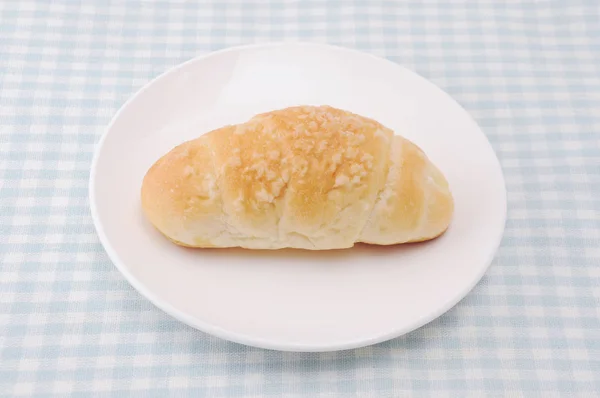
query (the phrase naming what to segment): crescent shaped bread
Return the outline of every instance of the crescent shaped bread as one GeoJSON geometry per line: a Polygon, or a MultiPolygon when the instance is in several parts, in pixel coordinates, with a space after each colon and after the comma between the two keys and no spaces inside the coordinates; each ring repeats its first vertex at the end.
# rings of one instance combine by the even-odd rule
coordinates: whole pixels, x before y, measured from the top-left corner
{"type": "Polygon", "coordinates": [[[293,248],[319,250],[350,248],[357,242],[381,245],[388,245],[429,240],[441,235],[449,226],[454,209],[452,196],[446,179],[420,148],[374,120],[328,106],[297,106],[257,115],[245,123],[223,127],[177,146],[158,160],[148,171],[142,183],[141,202],[146,217],[159,231],[176,244],[192,247],[239,247],[251,249],[270,249],[293,248]]]}

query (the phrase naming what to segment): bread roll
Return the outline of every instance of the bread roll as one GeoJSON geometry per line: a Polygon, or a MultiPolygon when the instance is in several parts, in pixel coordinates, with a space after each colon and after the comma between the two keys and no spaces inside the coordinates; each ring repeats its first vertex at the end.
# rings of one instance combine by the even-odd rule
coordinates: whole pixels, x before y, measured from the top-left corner
{"type": "Polygon", "coordinates": [[[446,179],[417,146],[375,121],[346,111],[326,106],[297,106],[257,115],[243,124],[226,126],[179,145],[161,158],[148,171],[142,183],[141,202],[146,216],[159,231],[176,244],[191,247],[239,247],[251,249],[270,249],[293,248],[319,250],[348,248],[359,242],[380,245],[388,245],[428,240],[442,234],[450,223],[453,211],[453,201],[446,179]]]}

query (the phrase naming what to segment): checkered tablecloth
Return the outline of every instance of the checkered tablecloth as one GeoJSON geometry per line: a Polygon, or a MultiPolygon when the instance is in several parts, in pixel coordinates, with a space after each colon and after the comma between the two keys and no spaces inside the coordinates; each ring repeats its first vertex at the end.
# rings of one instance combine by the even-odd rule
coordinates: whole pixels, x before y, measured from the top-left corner
{"type": "Polygon", "coordinates": [[[0,396],[76,396],[345,397],[464,396],[600,397],[600,3],[596,1],[493,0],[441,2],[276,0],[152,1],[3,1],[0,9],[0,396]],[[411,334],[373,347],[333,353],[284,353],[246,347],[208,336],[170,318],[134,291],[108,259],[94,231],[88,205],[88,175],[95,145],[114,112],[141,86],[170,67],[195,56],[233,45],[284,40],[298,40],[344,45],[385,57],[417,71],[450,93],[473,115],[489,138],[502,163],[508,191],[509,215],[503,243],[489,271],[471,294],[445,315],[411,334]]]}

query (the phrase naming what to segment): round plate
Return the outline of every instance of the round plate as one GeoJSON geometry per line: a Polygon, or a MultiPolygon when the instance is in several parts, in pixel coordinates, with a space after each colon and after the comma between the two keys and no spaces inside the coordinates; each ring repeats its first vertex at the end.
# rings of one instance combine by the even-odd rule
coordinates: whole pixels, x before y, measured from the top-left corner
{"type": "Polygon", "coordinates": [[[108,255],[129,282],[155,305],[185,323],[206,332],[236,342],[266,348],[297,351],[327,351],[359,347],[394,338],[422,326],[451,308],[472,289],[487,269],[501,240],[506,214],[506,194],[501,168],[489,142],[468,113],[439,88],[412,72],[392,62],[352,50],[316,44],[273,44],[231,48],[193,59],[165,73],[141,89],[118,112],[98,145],[91,171],[90,198],[94,223],[108,255]],[[447,177],[455,199],[455,216],[445,235],[428,243],[385,247],[359,245],[349,250],[312,252],[295,250],[259,251],[236,249],[184,249],[169,242],[152,227],[141,212],[140,189],[143,176],[153,162],[177,144],[224,125],[243,122],[257,113],[299,104],[327,104],[373,118],[419,145],[447,177]]]}

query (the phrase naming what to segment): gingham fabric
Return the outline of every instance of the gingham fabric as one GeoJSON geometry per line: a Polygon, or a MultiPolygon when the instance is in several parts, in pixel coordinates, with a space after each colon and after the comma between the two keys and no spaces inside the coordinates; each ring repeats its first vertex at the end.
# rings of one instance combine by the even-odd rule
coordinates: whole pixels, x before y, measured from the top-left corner
{"type": "Polygon", "coordinates": [[[596,1],[486,1],[420,2],[372,1],[218,0],[196,3],[181,0],[136,2],[4,1],[0,3],[0,396],[41,396],[350,397],[483,397],[599,397],[600,388],[600,4],[596,1]],[[89,211],[87,185],[94,146],[114,113],[135,90],[168,68],[200,54],[234,45],[287,40],[299,40],[341,45],[384,56],[425,76],[455,97],[478,121],[501,160],[508,192],[509,215],[503,242],[489,271],[473,291],[452,310],[426,326],[403,337],[371,347],[334,353],[281,353],[232,344],[185,326],[154,307],[131,287],[111,263],[98,240],[89,211]]]}

